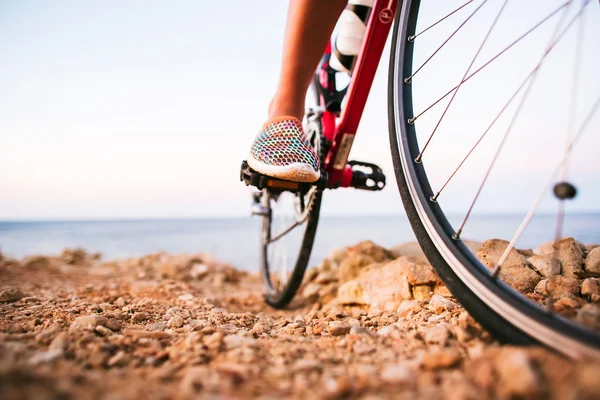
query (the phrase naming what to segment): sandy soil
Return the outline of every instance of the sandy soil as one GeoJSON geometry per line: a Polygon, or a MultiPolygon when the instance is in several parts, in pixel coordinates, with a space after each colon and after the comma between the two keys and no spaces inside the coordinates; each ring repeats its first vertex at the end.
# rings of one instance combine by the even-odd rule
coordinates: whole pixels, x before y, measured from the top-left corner
{"type": "MultiPolygon", "coordinates": [[[[453,299],[413,244],[386,250],[367,241],[350,248],[338,249],[318,267],[308,273],[300,295],[286,312],[272,309],[263,304],[259,276],[239,271],[205,254],[187,255],[154,254],[134,259],[101,262],[99,255],[69,249],[56,257],[35,256],[17,260],[0,257],[0,391],[2,399],[84,399],[291,398],[435,398],[462,399],[525,398],[588,399],[600,397],[600,364],[585,361],[573,362],[542,348],[519,348],[497,344],[453,299]]],[[[584,275],[564,283],[535,269],[537,276],[519,273],[534,299],[552,298],[567,313],[597,325],[597,281],[584,275]],[[585,279],[593,292],[582,293],[585,279]],[[564,298],[577,303],[564,305],[564,298]]],[[[588,275],[585,262],[593,248],[582,247],[582,270],[588,275]]],[[[531,267],[533,252],[521,251],[519,259],[531,267]]],[[[493,256],[494,246],[483,244],[488,258],[493,256]]]]}

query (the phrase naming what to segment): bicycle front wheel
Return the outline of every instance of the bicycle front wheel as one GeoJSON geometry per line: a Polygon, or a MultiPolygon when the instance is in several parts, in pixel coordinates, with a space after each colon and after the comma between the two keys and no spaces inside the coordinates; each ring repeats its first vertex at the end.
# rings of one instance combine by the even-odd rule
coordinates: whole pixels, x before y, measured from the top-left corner
{"type": "MultiPolygon", "coordinates": [[[[578,255],[579,271],[569,270],[560,252],[566,240],[558,241],[564,233],[564,200],[574,193],[571,183],[559,186],[557,226],[532,234],[536,240],[548,233],[557,237],[552,250],[541,255],[528,250],[515,250],[523,231],[539,209],[550,202],[543,189],[538,199],[529,195],[528,187],[519,184],[521,178],[537,175],[538,166],[550,163],[565,175],[565,162],[581,132],[589,129],[598,106],[599,84],[589,83],[584,94],[576,90],[582,71],[597,71],[598,66],[590,67],[583,54],[584,35],[595,28],[582,22],[582,15],[599,15],[598,3],[588,1],[533,5],[515,2],[474,1],[425,7],[419,0],[404,0],[398,11],[392,42],[388,90],[390,143],[398,186],[404,206],[416,236],[428,259],[453,294],[476,320],[499,339],[519,344],[540,343],[575,358],[600,358],[600,338],[597,321],[586,325],[562,314],[557,305],[573,304],[573,316],[579,317],[582,306],[595,312],[597,305],[586,301],[578,289],[586,279],[594,280],[595,274],[582,268],[583,260],[593,249],[569,239],[578,255]],[[499,259],[485,256],[481,249],[474,252],[463,237],[476,234],[469,224],[473,217],[472,209],[491,212],[493,205],[510,209],[529,196],[530,203],[514,213],[525,217],[506,241],[489,242],[501,246],[499,259]],[[563,153],[555,157],[535,157],[534,151],[523,152],[528,132],[548,132],[550,141],[557,124],[554,119],[563,110],[545,100],[549,98],[543,88],[554,90],[566,80],[565,95],[555,92],[556,99],[565,98],[566,131],[571,132],[563,153]],[[548,296],[540,305],[545,282],[567,283],[575,287],[562,298],[548,296]],[[556,48],[566,51],[572,48],[574,73],[563,72],[565,55],[554,59],[559,67],[545,67],[556,48]],[[509,267],[516,269],[518,265],[527,276],[527,284],[511,279],[509,267]],[[534,268],[534,259],[543,259],[559,269],[552,272],[534,268]],[[510,131],[520,129],[522,134],[512,144],[517,147],[511,151],[510,131]],[[520,171],[511,170],[517,160],[525,163],[532,158],[531,164],[520,171]],[[577,44],[567,47],[556,44],[569,35],[577,44]],[[511,172],[508,179],[500,173],[491,173],[503,167],[511,172]],[[495,177],[500,190],[488,189],[495,177]],[[560,187],[569,189],[569,196],[560,193],[560,187]],[[489,72],[494,65],[499,68],[493,76],[489,72]],[[481,71],[487,79],[473,78],[481,71]],[[506,32],[509,27],[515,30],[514,36],[506,32]],[[512,193],[507,187],[510,183],[516,187],[512,193]],[[534,50],[532,45],[542,43],[541,48],[534,50]],[[522,112],[532,101],[537,104],[522,112]],[[538,130],[528,125],[537,121],[538,130]],[[501,133],[489,140],[495,130],[501,133]],[[537,18],[529,11],[540,11],[537,18]],[[527,127],[518,125],[525,118],[527,127]],[[527,48],[520,44],[529,40],[527,48]],[[516,51],[512,60],[509,51],[516,51]],[[487,200],[487,208],[480,205],[487,200]]],[[[507,224],[507,218],[500,218],[498,223],[486,225],[491,233],[502,224],[507,224]]],[[[592,61],[598,62],[597,47],[592,46],[592,61]]],[[[557,177],[552,166],[549,171],[556,183],[557,177]]],[[[538,136],[537,149],[541,147],[538,136]]]]}

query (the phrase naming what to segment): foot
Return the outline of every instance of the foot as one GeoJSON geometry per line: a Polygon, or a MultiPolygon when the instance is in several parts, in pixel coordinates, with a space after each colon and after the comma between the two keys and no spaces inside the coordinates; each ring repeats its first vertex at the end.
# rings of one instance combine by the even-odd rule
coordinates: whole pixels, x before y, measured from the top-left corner
{"type": "Polygon", "coordinates": [[[315,182],[320,178],[319,165],[319,160],[313,148],[308,141],[302,127],[301,121],[294,117],[279,117],[266,123],[254,142],[247,160],[249,166],[261,174],[285,180],[297,182],[315,182]]]}

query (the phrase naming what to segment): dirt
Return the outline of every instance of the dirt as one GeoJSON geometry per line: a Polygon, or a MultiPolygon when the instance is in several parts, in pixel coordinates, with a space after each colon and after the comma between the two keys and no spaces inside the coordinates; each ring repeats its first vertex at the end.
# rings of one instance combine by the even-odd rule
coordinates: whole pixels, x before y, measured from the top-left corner
{"type": "MultiPolygon", "coordinates": [[[[522,348],[498,344],[456,301],[435,275],[414,243],[386,250],[368,241],[334,251],[320,266],[309,271],[297,300],[285,311],[275,310],[263,304],[259,275],[242,272],[205,254],[187,255],[152,254],[140,258],[103,262],[98,255],[79,250],[65,250],[59,257],[33,256],[18,260],[0,257],[0,391],[2,399],[177,399],[200,398],[424,398],[472,399],[519,398],[598,398],[600,365],[587,360],[572,361],[541,347],[522,348]]],[[[520,251],[509,271],[514,280],[523,275],[530,296],[541,303],[551,298],[552,306],[597,326],[598,281],[589,273],[598,267],[588,257],[594,247],[579,247],[581,255],[570,242],[559,247],[571,277],[541,274],[528,259],[543,252],[520,251]],[[516,269],[524,267],[535,269],[536,276],[516,269]]],[[[477,247],[491,250],[485,259],[493,259],[498,242],[477,247]]],[[[557,272],[553,265],[539,269],[557,272]]]]}

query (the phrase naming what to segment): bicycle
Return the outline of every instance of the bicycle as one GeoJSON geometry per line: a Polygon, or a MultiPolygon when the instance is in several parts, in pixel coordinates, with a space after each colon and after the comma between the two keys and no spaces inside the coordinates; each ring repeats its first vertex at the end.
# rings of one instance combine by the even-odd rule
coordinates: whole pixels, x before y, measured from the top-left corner
{"type": "MultiPolygon", "coordinates": [[[[600,358],[600,335],[534,303],[500,279],[503,264],[514,247],[520,235],[544,197],[540,195],[529,210],[521,226],[495,266],[491,269],[483,265],[462,239],[466,223],[501,152],[543,64],[570,28],[583,25],[580,18],[584,11],[593,8],[589,0],[564,2],[553,8],[540,20],[477,69],[473,68],[508,3],[503,1],[484,37],[475,40],[476,52],[466,71],[461,69],[450,90],[435,101],[420,100],[418,76],[470,22],[488,2],[471,0],[450,8],[424,27],[419,17],[422,6],[419,0],[375,0],[366,23],[366,32],[360,52],[351,66],[351,82],[345,89],[336,89],[336,72],[330,65],[333,39],[326,48],[307,97],[308,106],[305,121],[306,131],[323,164],[321,180],[314,184],[302,184],[278,180],[253,172],[244,161],[240,180],[259,189],[254,196],[253,214],[262,217],[261,250],[261,268],[266,302],[276,308],[286,307],[301,285],[315,237],[324,189],[353,188],[376,191],[386,187],[386,177],[376,164],[347,160],[390,28],[394,25],[389,67],[388,89],[389,137],[395,174],[403,205],[418,241],[431,264],[455,297],[476,320],[499,340],[519,344],[540,343],[569,356],[600,358]],[[448,112],[468,89],[464,83],[504,56],[507,51],[548,26],[554,27],[550,38],[533,67],[523,69],[531,72],[510,98],[493,121],[480,137],[465,157],[451,161],[458,165],[448,180],[433,181],[436,168],[425,169],[424,154],[431,152],[433,138],[448,112]],[[507,128],[486,170],[481,184],[477,183],[475,197],[460,225],[451,223],[452,217],[442,206],[449,182],[453,179],[504,112],[516,106],[513,116],[504,122],[507,128]],[[426,50],[426,36],[459,16],[462,23],[449,29],[444,41],[438,40],[429,56],[418,49],[421,39],[426,50]],[[286,267],[290,264],[276,251],[284,239],[301,245],[292,261],[291,275],[286,267]],[[440,118],[421,123],[424,115],[449,98],[440,118]],[[417,128],[430,134],[424,137],[418,135],[417,128]],[[279,219],[287,211],[287,224],[279,219]],[[420,65],[416,58],[426,59],[420,65]]],[[[569,107],[569,133],[564,152],[550,181],[555,183],[557,174],[562,171],[564,179],[573,147],[589,125],[600,105],[600,98],[587,108],[577,130],[572,127],[578,111],[573,105],[569,107]]],[[[553,187],[559,206],[557,237],[560,237],[565,201],[575,196],[576,188],[566,179],[553,187]]],[[[469,105],[473,125],[477,125],[478,109],[496,101],[489,99],[469,105]]],[[[576,64],[580,59],[577,52],[584,37],[577,35],[576,64]]],[[[442,158],[452,158],[453,154],[442,146],[442,158]]],[[[574,72],[572,87],[578,86],[578,75],[574,72]]],[[[452,60],[444,64],[444,70],[451,69],[452,60]]],[[[548,192],[548,183],[541,192],[548,192]]]]}

